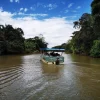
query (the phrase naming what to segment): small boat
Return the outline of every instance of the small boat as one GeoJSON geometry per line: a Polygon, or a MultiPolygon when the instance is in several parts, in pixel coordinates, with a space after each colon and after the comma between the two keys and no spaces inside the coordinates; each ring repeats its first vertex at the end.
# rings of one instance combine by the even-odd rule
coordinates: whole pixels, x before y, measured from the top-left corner
{"type": "Polygon", "coordinates": [[[57,65],[65,63],[64,62],[64,56],[63,58],[62,54],[65,50],[66,49],[62,49],[50,48],[42,48],[40,49],[42,53],[41,56],[41,61],[47,64],[53,64],[57,65]],[[61,52],[61,54],[60,54],[57,52],[61,52]]]}

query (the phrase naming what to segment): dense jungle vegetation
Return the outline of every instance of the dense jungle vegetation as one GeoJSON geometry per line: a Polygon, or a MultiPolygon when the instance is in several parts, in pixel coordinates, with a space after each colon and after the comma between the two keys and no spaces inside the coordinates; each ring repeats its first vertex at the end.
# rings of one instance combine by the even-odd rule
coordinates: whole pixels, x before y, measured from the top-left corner
{"type": "Polygon", "coordinates": [[[88,55],[94,57],[100,57],[100,0],[93,0],[93,2],[91,4],[91,14],[85,13],[83,14],[79,20],[74,22],[74,28],[76,28],[79,30],[74,32],[73,33],[72,39],[68,41],[65,48],[66,48],[66,52],[78,54],[88,55]]]}
{"type": "Polygon", "coordinates": [[[20,28],[13,28],[13,26],[11,25],[7,25],[3,26],[5,25],[0,25],[0,55],[11,54],[17,54],[26,53],[39,52],[40,48],[45,47],[47,47],[47,43],[45,41],[43,36],[39,37],[41,36],[36,36],[33,38],[26,39],[23,37],[24,33],[22,29],[20,28]]]}

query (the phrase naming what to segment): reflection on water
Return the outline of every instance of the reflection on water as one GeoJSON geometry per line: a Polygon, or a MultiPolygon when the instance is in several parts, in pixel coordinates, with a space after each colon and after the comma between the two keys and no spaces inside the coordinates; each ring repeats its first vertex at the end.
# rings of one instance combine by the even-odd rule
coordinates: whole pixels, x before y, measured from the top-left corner
{"type": "Polygon", "coordinates": [[[0,56],[0,70],[4,70],[3,69],[5,70],[7,68],[19,66],[22,62],[22,60],[21,56],[13,55],[11,56],[0,56]]]}
{"type": "Polygon", "coordinates": [[[1,89],[8,86],[13,83],[16,79],[18,79],[23,71],[23,70],[20,64],[21,64],[22,61],[20,57],[18,56],[9,56],[11,57],[7,56],[1,56],[0,59],[0,89],[1,89]]]}
{"type": "Polygon", "coordinates": [[[65,59],[65,64],[63,65],[48,65],[41,62],[40,61],[40,55],[38,54],[36,55],[26,55],[20,56],[22,55],[12,56],[1,56],[0,59],[0,100],[100,100],[100,59],[96,59],[84,56],[74,55],[66,54],[64,55],[65,59]]]}
{"type": "Polygon", "coordinates": [[[44,74],[45,73],[59,73],[60,69],[65,65],[50,65],[43,63],[41,63],[42,69],[44,74]]]}
{"type": "Polygon", "coordinates": [[[93,58],[86,56],[75,55],[71,55],[71,58],[73,62],[80,63],[88,65],[89,65],[93,66],[91,65],[96,66],[94,65],[99,66],[100,66],[100,58],[93,58]]]}

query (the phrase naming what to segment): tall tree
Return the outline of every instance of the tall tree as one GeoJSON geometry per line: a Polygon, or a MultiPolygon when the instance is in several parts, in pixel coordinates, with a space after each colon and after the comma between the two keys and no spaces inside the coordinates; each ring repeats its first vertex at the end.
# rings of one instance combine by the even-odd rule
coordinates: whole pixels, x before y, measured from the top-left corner
{"type": "Polygon", "coordinates": [[[93,0],[92,4],[91,2],[92,14],[94,18],[94,29],[93,27],[95,35],[97,39],[100,39],[100,0],[93,0]]]}
{"type": "Polygon", "coordinates": [[[78,53],[82,53],[89,54],[90,49],[92,45],[92,42],[94,41],[92,41],[94,37],[93,34],[94,36],[93,31],[93,19],[91,15],[92,14],[84,13],[79,20],[78,22],[77,20],[78,24],[74,23],[74,27],[78,26],[80,27],[76,27],[80,29],[80,30],[73,33],[73,38],[72,36],[73,42],[73,48],[74,52],[78,53]]]}
{"type": "Polygon", "coordinates": [[[16,28],[18,29],[13,28],[12,25],[4,25],[6,26],[0,25],[0,54],[4,54],[15,53],[20,53],[24,51],[24,37],[23,36],[24,34],[21,28],[16,28]]]}
{"type": "Polygon", "coordinates": [[[30,53],[31,52],[39,52],[40,50],[40,48],[47,48],[47,44],[48,44],[45,40],[42,34],[40,37],[40,35],[38,36],[33,37],[35,38],[30,38],[25,40],[25,48],[26,52],[30,53]]]}

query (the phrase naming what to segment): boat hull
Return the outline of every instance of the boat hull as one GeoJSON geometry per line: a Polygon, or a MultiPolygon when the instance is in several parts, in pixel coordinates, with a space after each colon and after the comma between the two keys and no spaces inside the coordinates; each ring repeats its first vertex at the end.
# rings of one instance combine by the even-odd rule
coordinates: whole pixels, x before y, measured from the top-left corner
{"type": "Polygon", "coordinates": [[[56,63],[45,61],[47,60],[41,59],[42,62],[46,64],[54,64],[56,63]]]}
{"type": "MultiPolygon", "coordinates": [[[[47,61],[42,58],[41,61],[46,64],[51,65],[56,65],[56,62],[51,62],[47,61]]],[[[59,65],[61,65],[65,63],[61,63],[60,61],[59,65]]]]}
{"type": "Polygon", "coordinates": [[[62,56],[51,56],[45,55],[41,55],[41,61],[47,64],[53,64],[58,65],[63,63],[64,61],[64,57],[62,56]]]}

